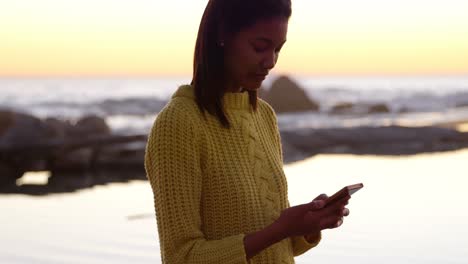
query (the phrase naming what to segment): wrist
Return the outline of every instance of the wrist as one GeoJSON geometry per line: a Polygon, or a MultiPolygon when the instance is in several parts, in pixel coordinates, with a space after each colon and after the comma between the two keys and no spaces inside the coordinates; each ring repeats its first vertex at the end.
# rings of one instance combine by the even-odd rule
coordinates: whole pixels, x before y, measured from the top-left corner
{"type": "Polygon", "coordinates": [[[274,239],[277,243],[278,242],[288,237],[287,229],[281,223],[277,221],[275,221],[269,226],[268,227],[270,233],[273,234],[274,239]]]}

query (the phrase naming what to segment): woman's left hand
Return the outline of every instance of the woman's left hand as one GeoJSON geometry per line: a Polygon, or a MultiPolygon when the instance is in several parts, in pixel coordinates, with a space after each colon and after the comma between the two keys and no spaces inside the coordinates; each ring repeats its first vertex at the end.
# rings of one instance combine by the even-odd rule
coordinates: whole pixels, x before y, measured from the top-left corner
{"type": "MultiPolygon", "coordinates": [[[[314,233],[312,234],[308,234],[304,236],[307,241],[312,243],[312,242],[317,240],[319,235],[319,233],[314,233]]],[[[327,198],[329,197],[325,194],[321,194],[312,201],[323,200],[329,199],[327,198]]],[[[348,208],[344,208],[343,211],[343,217],[348,216],[350,212],[348,208]]],[[[343,224],[343,220],[341,220],[337,223],[336,227],[338,227],[342,225],[343,224]]]]}

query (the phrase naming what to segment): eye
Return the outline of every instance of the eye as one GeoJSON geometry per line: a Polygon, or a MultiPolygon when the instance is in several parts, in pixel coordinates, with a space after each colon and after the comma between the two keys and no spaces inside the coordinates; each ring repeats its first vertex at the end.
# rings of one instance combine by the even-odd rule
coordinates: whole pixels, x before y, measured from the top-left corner
{"type": "MultiPolygon", "coordinates": [[[[270,44],[262,43],[263,44],[255,43],[255,42],[251,44],[255,52],[260,53],[267,52],[268,50],[272,50],[273,48],[270,44]]],[[[280,53],[281,49],[282,49],[283,45],[281,45],[275,49],[274,48],[274,52],[277,54],[280,53]]]]}
{"type": "Polygon", "coordinates": [[[253,45],[253,50],[254,48],[255,52],[260,53],[264,52],[268,50],[268,48],[264,47],[260,47],[253,45]]]}

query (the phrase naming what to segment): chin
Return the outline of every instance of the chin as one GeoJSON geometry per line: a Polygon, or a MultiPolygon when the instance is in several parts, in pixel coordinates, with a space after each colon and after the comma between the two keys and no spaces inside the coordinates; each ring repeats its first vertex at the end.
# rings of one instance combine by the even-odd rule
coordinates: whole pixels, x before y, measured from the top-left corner
{"type": "Polygon", "coordinates": [[[249,82],[242,85],[242,86],[244,90],[254,91],[257,90],[261,87],[262,82],[249,82]]]}

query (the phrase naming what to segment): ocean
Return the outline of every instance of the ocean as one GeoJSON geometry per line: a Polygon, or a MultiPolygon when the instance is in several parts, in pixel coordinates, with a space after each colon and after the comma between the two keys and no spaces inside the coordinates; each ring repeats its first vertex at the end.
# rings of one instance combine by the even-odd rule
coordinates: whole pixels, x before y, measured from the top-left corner
{"type": "MultiPolygon", "coordinates": [[[[319,102],[320,112],[307,112],[278,114],[279,126],[281,130],[301,127],[324,128],[359,126],[364,125],[373,126],[394,125],[419,126],[468,120],[468,76],[424,77],[292,77],[292,80],[298,83],[305,91],[308,96],[319,102]],[[334,105],[344,102],[358,104],[386,104],[391,112],[366,115],[358,114],[336,115],[329,112],[334,105]]],[[[76,78],[0,79],[0,107],[30,113],[41,118],[54,117],[73,120],[85,115],[94,114],[104,117],[115,133],[126,134],[148,132],[158,112],[162,108],[179,85],[190,83],[190,78],[181,78],[139,79],[121,78],[107,79],[103,78],[85,79],[76,78]]],[[[272,75],[267,78],[262,89],[269,89],[270,85],[278,76],[272,75]]]]}

